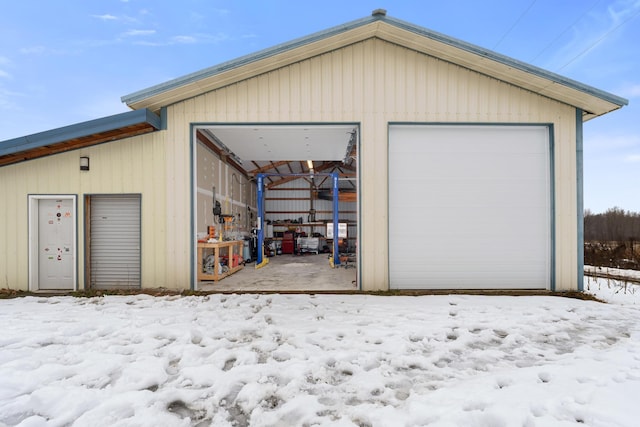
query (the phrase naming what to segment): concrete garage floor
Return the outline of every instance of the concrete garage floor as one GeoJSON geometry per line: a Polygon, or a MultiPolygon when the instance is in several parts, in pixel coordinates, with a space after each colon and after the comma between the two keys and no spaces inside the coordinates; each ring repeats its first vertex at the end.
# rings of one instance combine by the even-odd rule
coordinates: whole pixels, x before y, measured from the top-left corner
{"type": "MultiPolygon", "coordinates": [[[[356,281],[356,268],[347,268],[343,267],[331,268],[327,254],[306,254],[301,256],[291,255],[279,255],[269,258],[269,263],[259,269],[255,269],[255,263],[249,263],[241,270],[217,282],[209,281],[198,283],[198,290],[205,291],[343,291],[357,290],[356,281]]],[[[355,267],[355,263],[350,263],[351,267],[355,267]]]]}

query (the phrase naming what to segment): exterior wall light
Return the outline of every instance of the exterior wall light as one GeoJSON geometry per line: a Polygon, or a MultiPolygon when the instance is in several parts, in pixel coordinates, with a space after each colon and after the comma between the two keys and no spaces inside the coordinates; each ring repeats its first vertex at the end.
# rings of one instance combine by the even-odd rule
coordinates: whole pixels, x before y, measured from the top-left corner
{"type": "Polygon", "coordinates": [[[84,157],[80,157],[80,170],[83,171],[89,171],[90,169],[90,158],[88,157],[82,156],[84,157]]]}

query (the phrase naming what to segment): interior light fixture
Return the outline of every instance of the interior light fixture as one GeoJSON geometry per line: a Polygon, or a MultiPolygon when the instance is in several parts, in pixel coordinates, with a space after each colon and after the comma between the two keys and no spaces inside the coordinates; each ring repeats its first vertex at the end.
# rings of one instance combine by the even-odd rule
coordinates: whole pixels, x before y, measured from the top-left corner
{"type": "Polygon", "coordinates": [[[83,171],[89,171],[90,169],[90,158],[86,156],[82,156],[81,158],[80,156],[80,170],[83,171]]]}
{"type": "Polygon", "coordinates": [[[307,160],[307,165],[310,170],[313,170],[314,169],[313,162],[312,160],[307,160]]]}

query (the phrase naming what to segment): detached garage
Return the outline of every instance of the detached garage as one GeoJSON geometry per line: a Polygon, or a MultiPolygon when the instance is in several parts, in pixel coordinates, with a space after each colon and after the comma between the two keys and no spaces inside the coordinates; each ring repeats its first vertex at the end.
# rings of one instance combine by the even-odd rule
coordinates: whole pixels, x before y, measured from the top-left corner
{"type": "MultiPolygon", "coordinates": [[[[354,281],[364,291],[399,289],[507,289],[582,290],[582,123],[625,106],[625,99],[510,58],[391,17],[379,9],[370,16],[178,78],[122,97],[130,112],[0,143],[0,217],[0,268],[7,286],[27,290],[69,290],[107,287],[200,289],[204,263],[200,250],[212,224],[223,228],[227,239],[244,239],[253,232],[289,232],[329,241],[327,224],[345,224],[345,247],[353,253],[354,281]],[[49,245],[38,240],[57,220],[39,216],[53,213],[64,200],[65,242],[55,247],[56,257],[37,259],[49,245]],[[46,276],[64,270],[61,280],[46,276]],[[336,205],[331,204],[334,176],[336,205]]],[[[233,273],[239,279],[248,266],[233,273]]]]}

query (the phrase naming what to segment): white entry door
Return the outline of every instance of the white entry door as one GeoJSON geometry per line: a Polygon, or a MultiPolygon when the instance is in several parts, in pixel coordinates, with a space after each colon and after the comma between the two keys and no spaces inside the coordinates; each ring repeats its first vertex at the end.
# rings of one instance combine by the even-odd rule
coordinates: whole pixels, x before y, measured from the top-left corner
{"type": "Polygon", "coordinates": [[[37,200],[37,255],[37,290],[73,290],[75,283],[76,260],[75,247],[75,213],[74,198],[43,198],[37,200]]]}

